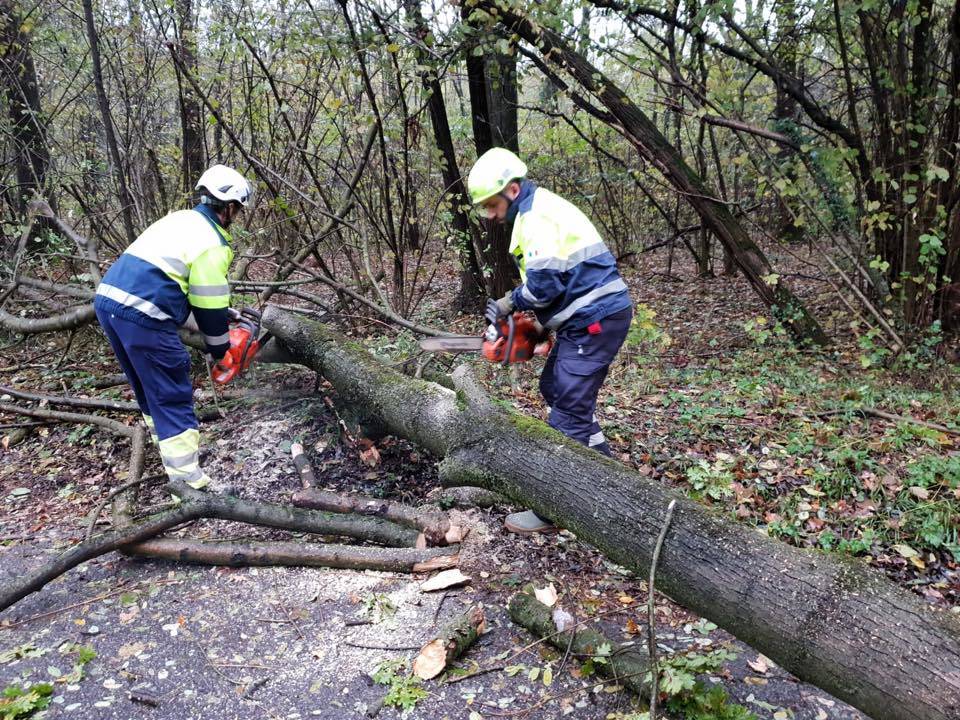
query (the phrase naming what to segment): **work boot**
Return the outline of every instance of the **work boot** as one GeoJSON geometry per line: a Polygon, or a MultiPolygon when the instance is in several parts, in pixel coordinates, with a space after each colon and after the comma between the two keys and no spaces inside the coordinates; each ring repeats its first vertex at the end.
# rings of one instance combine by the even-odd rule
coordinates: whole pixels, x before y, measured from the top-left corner
{"type": "Polygon", "coordinates": [[[515,513],[508,515],[505,519],[505,527],[510,532],[518,534],[547,533],[556,532],[560,529],[550,521],[539,516],[532,511],[528,510],[521,512],[515,513]]]}
{"type": "Polygon", "coordinates": [[[186,484],[194,489],[199,490],[205,488],[210,485],[212,481],[210,477],[204,472],[199,479],[192,481],[187,481],[186,484]]]}

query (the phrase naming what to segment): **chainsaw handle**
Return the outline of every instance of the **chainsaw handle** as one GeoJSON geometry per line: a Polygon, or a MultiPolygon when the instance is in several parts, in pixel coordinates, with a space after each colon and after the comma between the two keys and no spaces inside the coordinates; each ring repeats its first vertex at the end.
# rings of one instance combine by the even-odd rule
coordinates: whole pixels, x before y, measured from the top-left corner
{"type": "Polygon", "coordinates": [[[236,363],[232,352],[228,351],[223,357],[215,363],[211,370],[211,377],[214,383],[218,385],[224,385],[234,379],[240,370],[240,366],[236,363]]]}
{"type": "Polygon", "coordinates": [[[515,337],[516,324],[513,313],[506,316],[507,332],[505,338],[505,342],[506,346],[502,363],[505,366],[510,363],[515,337]]]}

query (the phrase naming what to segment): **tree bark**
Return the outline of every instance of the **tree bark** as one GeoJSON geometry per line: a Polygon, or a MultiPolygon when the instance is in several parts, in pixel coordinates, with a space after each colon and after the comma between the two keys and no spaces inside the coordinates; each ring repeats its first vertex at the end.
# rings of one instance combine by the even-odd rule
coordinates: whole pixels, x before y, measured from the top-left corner
{"type": "MultiPolygon", "coordinates": [[[[182,185],[184,194],[189,196],[205,166],[205,149],[201,103],[190,83],[182,83],[178,72],[180,114],[182,138],[182,185]]],[[[194,4],[193,0],[176,0],[178,51],[184,63],[195,76],[199,75],[197,66],[196,49],[196,25],[199,12],[199,0],[194,4]]]]}
{"type": "Polygon", "coordinates": [[[3,69],[4,84],[13,145],[14,160],[16,167],[17,186],[12,189],[12,204],[22,212],[26,211],[28,197],[34,192],[43,195],[50,161],[50,154],[47,142],[47,122],[42,112],[37,74],[30,46],[29,32],[25,31],[23,14],[16,0],[0,0],[0,65],[3,69]]]}
{"type": "Polygon", "coordinates": [[[608,108],[618,122],[617,128],[648,162],[658,169],[687,200],[734,258],[735,262],[758,295],[797,340],[822,345],[828,344],[828,339],[820,326],[782,280],[773,271],[766,257],[722,201],[717,200],[713,191],[688,165],[660,131],[621,89],[553,31],[533,23],[513,10],[500,7],[497,0],[478,0],[475,7],[496,17],[500,23],[537,48],[544,57],[561,65],[608,108]]]}
{"type": "Polygon", "coordinates": [[[360,570],[376,570],[388,572],[421,572],[425,563],[430,563],[430,569],[456,566],[458,557],[454,548],[390,548],[324,544],[298,541],[204,541],[176,538],[158,538],[121,548],[121,552],[131,556],[197,564],[238,567],[257,566],[294,566],[327,567],[360,570]]]}
{"type": "Polygon", "coordinates": [[[438,635],[422,647],[418,656],[412,663],[412,672],[424,681],[433,678],[442,673],[448,664],[462,655],[485,630],[485,616],[481,605],[475,605],[442,628],[438,635]]]}
{"type": "MultiPolygon", "coordinates": [[[[486,287],[478,260],[480,235],[477,223],[472,221],[468,213],[469,197],[458,166],[441,85],[435,66],[428,54],[421,46],[416,45],[417,63],[425,68],[421,73],[422,84],[428,96],[428,105],[436,145],[442,156],[442,174],[452,216],[451,226],[458,236],[457,243],[461,267],[460,289],[456,303],[459,310],[478,310],[482,294],[490,294],[486,287]]],[[[421,13],[419,0],[405,0],[404,7],[413,26],[413,31],[423,44],[432,36],[421,13]]]]}
{"type": "Polygon", "coordinates": [[[136,237],[132,217],[132,199],[129,192],[113,125],[109,102],[104,82],[98,37],[93,11],[92,0],[83,0],[83,9],[88,40],[90,45],[93,70],[93,77],[107,144],[121,203],[121,214],[128,244],[133,243],[136,237]]]}
{"type": "MultiPolygon", "coordinates": [[[[471,11],[465,4],[461,10],[465,26],[474,37],[474,43],[467,47],[466,60],[473,132],[477,157],[496,146],[506,147],[518,153],[517,108],[515,73],[516,58],[505,59],[488,51],[480,55],[473,55],[476,37],[483,31],[469,19],[471,11]],[[494,89],[493,75],[497,76],[500,86],[494,89]]],[[[480,261],[487,270],[484,277],[487,294],[494,297],[501,297],[514,286],[517,271],[508,251],[510,239],[507,226],[497,223],[484,223],[485,241],[480,249],[480,261]]]]}
{"type": "Polygon", "coordinates": [[[414,528],[422,532],[431,545],[443,545],[461,542],[463,535],[462,528],[452,525],[447,515],[432,508],[417,508],[397,502],[334,492],[312,488],[307,488],[294,494],[292,501],[296,507],[309,508],[335,513],[352,513],[365,516],[380,517],[403,526],[414,528]]]}
{"type": "Polygon", "coordinates": [[[11,332],[26,334],[36,334],[40,333],[73,330],[94,321],[95,317],[94,307],[91,303],[52,317],[36,318],[25,318],[0,310],[0,326],[11,332]]]}
{"type": "Polygon", "coordinates": [[[338,392],[338,400],[373,418],[396,435],[411,439],[443,459],[440,470],[444,484],[473,485],[496,491],[571,530],[615,562],[644,575],[647,571],[665,511],[672,498],[678,502],[658,566],[658,588],[685,606],[728,630],[803,680],[811,682],[879,720],[947,720],[960,716],[960,619],[937,612],[860,561],[787,546],[730,520],[568,439],[541,422],[513,414],[462,391],[456,392],[422,380],[407,378],[374,360],[365,350],[329,328],[268,307],[263,323],[284,343],[296,359],[324,376],[338,392]]]}

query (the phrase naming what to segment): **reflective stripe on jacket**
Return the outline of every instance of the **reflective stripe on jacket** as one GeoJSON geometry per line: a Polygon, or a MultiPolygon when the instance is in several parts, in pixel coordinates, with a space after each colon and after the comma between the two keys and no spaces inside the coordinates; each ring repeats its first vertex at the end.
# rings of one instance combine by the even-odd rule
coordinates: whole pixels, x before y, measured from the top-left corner
{"type": "Polygon", "coordinates": [[[227,273],[234,254],[229,244],[230,236],[218,223],[211,208],[201,205],[193,209],[174,212],[152,224],[125,251],[104,276],[97,290],[96,304],[114,314],[147,327],[159,327],[167,323],[181,326],[192,311],[211,354],[219,359],[229,347],[227,308],[231,302],[227,273]]]}
{"type": "Polygon", "coordinates": [[[508,215],[514,222],[509,251],[516,256],[523,284],[512,292],[514,306],[521,310],[533,310],[542,324],[551,329],[567,328],[576,329],[585,327],[611,314],[631,306],[627,287],[619,274],[614,257],[589,219],[573,204],[525,179],[521,184],[521,192],[510,208],[508,215]]]}

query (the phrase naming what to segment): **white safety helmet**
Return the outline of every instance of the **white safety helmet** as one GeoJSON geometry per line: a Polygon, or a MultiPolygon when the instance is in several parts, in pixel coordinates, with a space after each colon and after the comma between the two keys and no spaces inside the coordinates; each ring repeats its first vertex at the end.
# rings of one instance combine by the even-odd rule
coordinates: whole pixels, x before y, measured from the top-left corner
{"type": "MultiPolygon", "coordinates": [[[[219,163],[206,170],[199,179],[195,189],[203,191],[204,195],[209,195],[213,201],[211,204],[237,202],[246,208],[254,191],[249,182],[237,171],[219,163]]],[[[205,198],[203,202],[209,202],[205,198]]]]}

